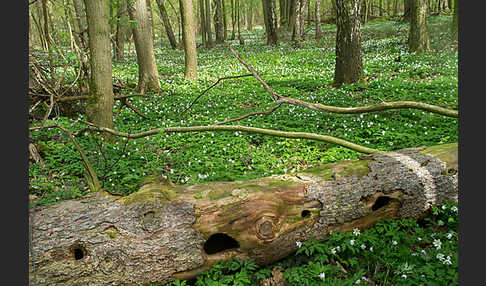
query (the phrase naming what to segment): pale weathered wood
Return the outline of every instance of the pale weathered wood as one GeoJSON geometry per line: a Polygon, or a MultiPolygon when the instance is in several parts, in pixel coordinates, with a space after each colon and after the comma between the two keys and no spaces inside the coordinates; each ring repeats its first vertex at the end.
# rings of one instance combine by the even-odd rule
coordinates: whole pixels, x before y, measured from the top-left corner
{"type": "Polygon", "coordinates": [[[364,229],[383,219],[416,218],[422,217],[431,205],[458,198],[457,175],[457,143],[424,148],[419,148],[367,155],[359,160],[338,162],[307,170],[303,172],[244,181],[228,182],[215,182],[182,186],[171,185],[156,177],[148,178],[139,191],[122,198],[99,193],[89,195],[81,199],[65,201],[55,205],[36,208],[31,215],[34,257],[30,255],[30,277],[33,282],[32,262],[35,262],[37,285],[136,285],[154,282],[161,284],[176,279],[187,279],[195,276],[220,261],[236,257],[253,259],[262,266],[285,257],[297,249],[296,242],[312,238],[323,239],[333,230],[349,231],[356,227],[364,229]]]}

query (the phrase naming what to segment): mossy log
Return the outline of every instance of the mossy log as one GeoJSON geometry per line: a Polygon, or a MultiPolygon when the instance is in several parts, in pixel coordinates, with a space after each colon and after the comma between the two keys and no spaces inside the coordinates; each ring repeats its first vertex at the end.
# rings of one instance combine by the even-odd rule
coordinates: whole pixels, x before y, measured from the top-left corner
{"type": "Polygon", "coordinates": [[[334,163],[293,174],[274,176],[246,181],[216,182],[182,186],[169,185],[156,178],[149,178],[140,190],[126,197],[120,198],[97,192],[80,199],[65,201],[52,206],[38,207],[31,215],[33,256],[29,255],[31,284],[34,280],[34,261],[36,285],[137,285],[155,282],[162,284],[172,280],[192,278],[221,260],[228,260],[235,257],[253,259],[262,266],[285,257],[297,250],[296,242],[311,239],[324,239],[332,230],[349,231],[354,228],[365,229],[382,219],[421,218],[433,204],[458,199],[457,143],[431,147],[410,149],[364,156],[358,160],[334,163]]]}

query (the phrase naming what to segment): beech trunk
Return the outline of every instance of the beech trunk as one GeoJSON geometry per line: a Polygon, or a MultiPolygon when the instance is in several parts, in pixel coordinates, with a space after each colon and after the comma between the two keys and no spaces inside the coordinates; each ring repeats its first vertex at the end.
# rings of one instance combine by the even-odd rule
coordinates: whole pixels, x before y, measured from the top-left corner
{"type": "Polygon", "coordinates": [[[312,239],[325,239],[331,231],[350,231],[354,228],[365,229],[382,219],[421,218],[427,213],[431,206],[445,201],[458,199],[457,143],[423,148],[415,148],[364,156],[358,160],[333,163],[294,174],[274,176],[246,181],[204,183],[195,185],[171,185],[156,177],[148,178],[140,190],[126,197],[117,197],[97,192],[78,199],[65,201],[54,205],[34,208],[30,216],[33,237],[29,268],[31,281],[35,275],[31,264],[35,263],[37,285],[136,285],[154,283],[162,284],[177,279],[190,279],[222,260],[228,260],[235,257],[252,259],[260,265],[266,265],[283,258],[296,251],[296,242],[312,239]]]}

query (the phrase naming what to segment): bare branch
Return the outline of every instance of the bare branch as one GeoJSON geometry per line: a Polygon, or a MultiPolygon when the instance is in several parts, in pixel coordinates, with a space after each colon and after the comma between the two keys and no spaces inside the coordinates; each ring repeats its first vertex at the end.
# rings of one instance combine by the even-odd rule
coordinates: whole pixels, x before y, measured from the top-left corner
{"type": "Polygon", "coordinates": [[[374,153],[383,152],[379,150],[355,144],[351,142],[338,138],[326,135],[321,135],[313,133],[301,132],[288,132],[276,130],[259,128],[237,125],[217,125],[201,126],[179,127],[156,128],[154,129],[138,133],[133,133],[131,134],[117,131],[109,128],[97,126],[89,122],[83,121],[79,121],[86,124],[94,130],[109,133],[116,136],[135,139],[149,136],[165,132],[169,133],[178,132],[194,132],[217,131],[238,131],[262,134],[273,136],[300,139],[307,139],[330,143],[342,146],[358,152],[369,154],[374,153]]]}
{"type": "Polygon", "coordinates": [[[422,110],[450,117],[458,118],[458,111],[449,109],[434,105],[419,102],[407,101],[383,102],[379,104],[357,107],[348,107],[346,108],[342,107],[328,106],[316,103],[312,103],[279,95],[272,90],[268,85],[254,70],[250,65],[246,63],[230,45],[229,47],[232,52],[237,58],[254,76],[263,86],[266,91],[270,93],[275,101],[283,103],[287,103],[304,107],[316,110],[320,110],[334,113],[347,114],[365,113],[390,109],[403,109],[410,108],[422,110]]]}

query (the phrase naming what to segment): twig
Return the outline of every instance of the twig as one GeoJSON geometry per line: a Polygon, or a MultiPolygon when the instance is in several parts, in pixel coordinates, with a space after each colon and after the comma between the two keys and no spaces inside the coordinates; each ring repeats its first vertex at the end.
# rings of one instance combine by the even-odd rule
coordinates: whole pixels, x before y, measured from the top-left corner
{"type": "Polygon", "coordinates": [[[368,154],[383,152],[379,150],[355,144],[351,142],[338,138],[330,136],[304,132],[288,132],[276,130],[259,128],[237,125],[217,125],[201,126],[179,127],[156,128],[146,131],[131,134],[117,131],[109,128],[97,126],[89,122],[83,121],[79,121],[86,124],[94,130],[109,133],[113,135],[128,138],[141,138],[165,132],[169,133],[178,132],[193,132],[216,131],[238,131],[263,134],[273,136],[291,138],[307,139],[330,143],[342,146],[355,151],[368,154]]]}
{"type": "Polygon", "coordinates": [[[252,76],[252,74],[246,74],[244,75],[230,76],[219,78],[218,79],[218,80],[209,87],[207,88],[193,100],[193,101],[184,111],[184,113],[188,111],[196,102],[199,98],[212,88],[216,86],[221,81],[227,79],[241,78],[244,77],[252,76]]]}

